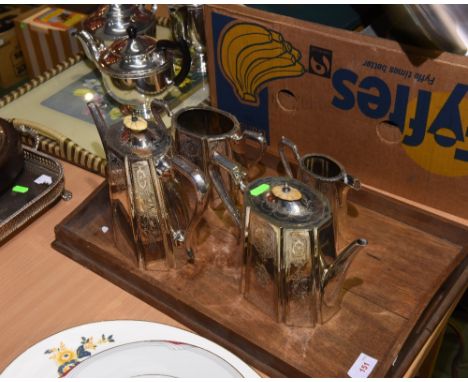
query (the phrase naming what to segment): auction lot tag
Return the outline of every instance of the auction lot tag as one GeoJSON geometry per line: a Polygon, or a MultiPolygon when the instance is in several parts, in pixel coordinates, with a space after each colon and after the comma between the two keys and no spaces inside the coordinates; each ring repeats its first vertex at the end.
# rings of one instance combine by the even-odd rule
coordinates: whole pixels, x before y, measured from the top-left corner
{"type": "Polygon", "coordinates": [[[34,180],[35,183],[38,184],[46,184],[48,185],[52,184],[52,177],[43,174],[34,180]]]}
{"type": "Polygon", "coordinates": [[[28,192],[29,190],[29,188],[25,186],[17,185],[15,185],[12,189],[13,192],[18,193],[24,194],[28,192]]]}
{"type": "Polygon", "coordinates": [[[348,375],[352,378],[367,378],[371,373],[378,361],[375,359],[369,356],[364,353],[361,353],[352,366],[348,371],[348,375]]]}

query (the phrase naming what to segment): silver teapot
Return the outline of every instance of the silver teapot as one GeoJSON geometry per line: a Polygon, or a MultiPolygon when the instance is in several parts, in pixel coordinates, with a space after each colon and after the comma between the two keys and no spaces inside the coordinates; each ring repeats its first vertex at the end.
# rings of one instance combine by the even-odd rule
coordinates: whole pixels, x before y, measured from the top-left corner
{"type": "Polygon", "coordinates": [[[91,101],[88,106],[97,128],[107,156],[107,172],[114,238],[117,247],[137,261],[138,266],[142,269],[166,269],[176,267],[180,262],[193,259],[192,237],[197,224],[206,205],[209,185],[200,169],[180,155],[172,155],[172,139],[165,128],[135,115],[128,115],[120,122],[110,127],[107,126],[97,106],[91,101]],[[193,186],[196,201],[190,218],[189,216],[189,194],[178,177],[177,173],[186,178],[193,186]],[[183,245],[186,251],[177,251],[183,245]]]}
{"type": "Polygon", "coordinates": [[[330,205],[326,197],[298,180],[281,177],[269,177],[258,179],[246,185],[243,180],[245,172],[236,163],[230,163],[224,158],[214,155],[214,159],[221,168],[228,171],[243,192],[244,204],[242,214],[237,208],[227,193],[223,192],[222,183],[218,172],[212,172],[214,185],[236,222],[240,220],[239,227],[243,236],[243,249],[242,292],[245,298],[278,322],[293,326],[314,327],[317,323],[322,324],[329,320],[339,309],[342,297],[341,291],[348,267],[359,249],[367,245],[367,240],[362,238],[353,241],[339,254],[336,249],[333,219],[330,205]]]}
{"type": "Polygon", "coordinates": [[[189,73],[191,64],[191,57],[186,42],[182,40],[178,42],[167,40],[157,40],[152,37],[144,35],[138,35],[135,27],[131,26],[127,30],[128,36],[116,40],[108,47],[94,38],[91,33],[85,30],[77,31],[76,36],[82,44],[86,54],[95,64],[102,74],[103,82],[107,91],[115,100],[121,104],[130,106],[141,117],[150,120],[152,116],[150,105],[151,101],[157,97],[163,98],[165,92],[169,91],[173,85],[179,85],[189,73]],[[174,54],[177,50],[182,54],[181,68],[176,76],[174,68],[174,54]]]}
{"type": "Polygon", "coordinates": [[[145,34],[151,36],[156,36],[156,30],[155,13],[157,9],[157,5],[153,5],[151,10],[147,10],[143,5],[129,4],[107,4],[101,6],[83,22],[83,29],[90,33],[99,41],[108,47],[114,40],[127,36],[127,27],[134,26],[139,34],[145,34]]]}

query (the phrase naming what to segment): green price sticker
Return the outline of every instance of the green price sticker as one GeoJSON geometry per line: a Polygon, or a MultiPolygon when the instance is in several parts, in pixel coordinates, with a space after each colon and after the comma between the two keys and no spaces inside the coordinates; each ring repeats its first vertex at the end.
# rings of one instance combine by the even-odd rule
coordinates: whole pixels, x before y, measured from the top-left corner
{"type": "Polygon", "coordinates": [[[258,186],[251,190],[250,189],[250,194],[253,196],[258,196],[264,193],[270,189],[270,185],[266,184],[262,184],[258,186]]]}
{"type": "Polygon", "coordinates": [[[16,193],[20,193],[23,194],[28,192],[29,190],[29,188],[24,186],[19,185],[15,185],[12,189],[12,191],[16,193]]]}

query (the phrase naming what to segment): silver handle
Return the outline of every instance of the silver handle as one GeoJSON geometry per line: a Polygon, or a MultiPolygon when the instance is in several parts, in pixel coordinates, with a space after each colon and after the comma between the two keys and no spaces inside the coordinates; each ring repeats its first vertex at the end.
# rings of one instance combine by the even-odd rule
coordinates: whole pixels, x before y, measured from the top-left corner
{"type": "Polygon", "coordinates": [[[247,173],[243,167],[215,151],[214,151],[212,155],[208,170],[214,186],[229,213],[237,226],[241,229],[241,216],[231,196],[224,185],[221,174],[219,170],[220,168],[228,172],[237,187],[242,191],[244,191],[246,187],[245,180],[247,173]]]}
{"type": "Polygon", "coordinates": [[[249,167],[258,163],[262,158],[266,149],[267,145],[266,139],[263,133],[259,133],[251,130],[245,130],[241,133],[240,140],[250,140],[255,142],[258,143],[260,149],[259,150],[259,155],[248,165],[249,167]]]}
{"type": "Polygon", "coordinates": [[[208,199],[209,183],[201,170],[195,165],[180,155],[173,155],[172,162],[175,169],[182,175],[191,182],[195,190],[196,196],[196,204],[188,225],[185,231],[185,238],[184,243],[189,259],[193,259],[194,255],[193,252],[192,243],[194,230],[199,222],[206,207],[206,204],[208,199]]]}
{"type": "Polygon", "coordinates": [[[361,186],[360,180],[352,175],[346,174],[343,180],[344,184],[357,191],[360,190],[361,186]]]}
{"type": "Polygon", "coordinates": [[[291,168],[291,167],[285,155],[284,149],[287,147],[292,151],[298,163],[300,163],[301,158],[297,147],[296,144],[289,139],[283,136],[282,137],[279,143],[278,147],[281,160],[281,161],[289,178],[294,178],[291,168]]]}
{"type": "Polygon", "coordinates": [[[343,206],[346,202],[348,193],[350,189],[352,189],[356,191],[359,191],[361,187],[361,184],[359,179],[355,177],[348,174],[345,174],[340,185],[337,189],[338,195],[339,206],[343,206]]]}

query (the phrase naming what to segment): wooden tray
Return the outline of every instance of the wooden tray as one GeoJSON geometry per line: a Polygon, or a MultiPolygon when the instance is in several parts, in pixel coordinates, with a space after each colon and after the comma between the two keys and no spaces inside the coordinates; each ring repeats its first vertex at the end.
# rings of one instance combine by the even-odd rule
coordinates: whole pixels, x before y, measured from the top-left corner
{"type": "Polygon", "coordinates": [[[290,328],[275,322],[242,298],[239,292],[239,263],[234,238],[226,229],[213,228],[198,249],[196,263],[184,265],[180,270],[160,272],[139,270],[131,260],[114,246],[111,231],[102,233],[102,225],[111,226],[107,184],[103,184],[57,227],[53,247],[78,262],[183,323],[195,331],[226,347],[251,364],[271,376],[343,377],[362,351],[379,360],[371,376],[401,376],[450,305],[467,285],[468,275],[468,228],[367,190],[349,195],[356,214],[352,228],[354,235],[368,238],[369,246],[359,253],[350,267],[346,282],[342,309],[327,323],[314,329],[290,328]]]}

